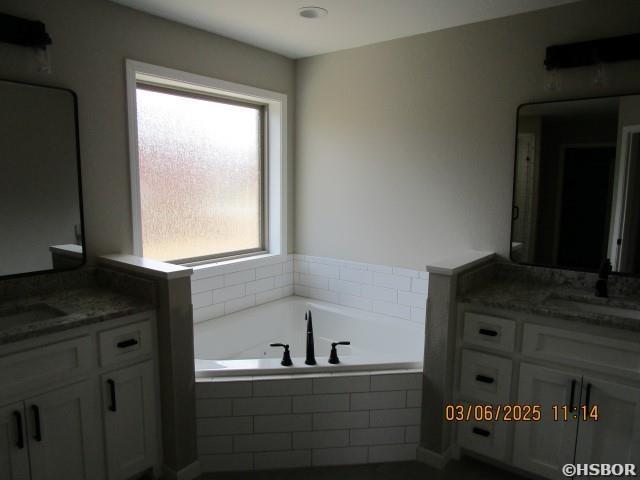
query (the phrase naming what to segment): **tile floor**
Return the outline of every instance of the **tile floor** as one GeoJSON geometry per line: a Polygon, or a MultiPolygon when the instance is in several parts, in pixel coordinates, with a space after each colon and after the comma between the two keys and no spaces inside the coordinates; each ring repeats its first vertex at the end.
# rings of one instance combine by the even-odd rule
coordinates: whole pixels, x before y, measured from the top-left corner
{"type": "Polygon", "coordinates": [[[512,473],[472,459],[466,458],[456,462],[450,462],[445,470],[439,471],[418,462],[403,462],[333,467],[321,467],[253,472],[240,472],[207,474],[202,476],[199,480],[344,480],[505,480],[524,480],[524,478],[512,473]]]}

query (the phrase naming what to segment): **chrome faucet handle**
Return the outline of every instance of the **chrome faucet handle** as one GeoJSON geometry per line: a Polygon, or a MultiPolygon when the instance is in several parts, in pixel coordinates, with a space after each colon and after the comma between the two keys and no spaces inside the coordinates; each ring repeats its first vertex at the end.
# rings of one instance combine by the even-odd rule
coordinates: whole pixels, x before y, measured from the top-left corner
{"type": "Polygon", "coordinates": [[[281,363],[282,366],[289,366],[293,365],[293,363],[291,359],[289,348],[289,344],[275,343],[270,344],[271,347],[284,347],[283,357],[281,363]]]}
{"type": "Polygon", "coordinates": [[[338,342],[332,342],[331,345],[332,346],[328,362],[331,364],[336,364],[340,363],[340,361],[337,354],[337,349],[335,348],[339,345],[350,345],[350,341],[340,341],[338,342]]]}

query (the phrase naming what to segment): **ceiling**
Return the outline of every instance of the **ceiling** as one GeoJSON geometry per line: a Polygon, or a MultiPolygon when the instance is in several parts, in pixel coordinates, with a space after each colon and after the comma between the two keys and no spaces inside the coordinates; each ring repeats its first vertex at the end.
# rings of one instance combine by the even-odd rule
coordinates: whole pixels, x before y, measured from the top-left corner
{"type": "Polygon", "coordinates": [[[577,0],[111,0],[123,5],[215,33],[294,58],[301,58],[408,36],[569,3],[577,0]],[[298,8],[311,5],[326,8],[329,13],[325,17],[312,20],[298,16],[298,8]]]}

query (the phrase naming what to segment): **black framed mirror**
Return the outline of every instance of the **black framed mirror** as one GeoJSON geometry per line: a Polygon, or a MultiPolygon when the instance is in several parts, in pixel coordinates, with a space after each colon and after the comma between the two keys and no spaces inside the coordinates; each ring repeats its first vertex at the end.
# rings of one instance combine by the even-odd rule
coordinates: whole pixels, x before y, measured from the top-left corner
{"type": "Polygon", "coordinates": [[[631,275],[640,275],[640,94],[625,95],[522,104],[517,111],[517,118],[511,241],[511,259],[518,263],[585,271],[597,271],[605,257],[610,259],[614,272],[631,275]]]}
{"type": "Polygon", "coordinates": [[[0,164],[2,168],[0,178],[0,277],[6,277],[75,268],[85,264],[84,229],[76,94],[68,89],[10,81],[0,79],[0,164]]]}

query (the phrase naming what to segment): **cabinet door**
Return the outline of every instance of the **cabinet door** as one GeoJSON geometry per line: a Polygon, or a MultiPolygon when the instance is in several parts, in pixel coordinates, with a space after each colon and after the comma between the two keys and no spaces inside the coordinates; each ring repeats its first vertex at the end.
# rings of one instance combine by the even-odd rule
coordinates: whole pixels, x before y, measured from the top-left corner
{"type": "Polygon", "coordinates": [[[30,399],[25,402],[26,412],[29,418],[28,425],[32,480],[92,480],[104,478],[104,465],[101,449],[99,422],[99,412],[95,382],[87,381],[58,389],[30,399]]]}
{"type": "Polygon", "coordinates": [[[573,404],[577,405],[579,401],[581,378],[572,373],[523,363],[520,368],[520,375],[518,395],[518,403],[524,405],[540,405],[542,414],[540,422],[515,422],[514,454],[513,461],[515,466],[548,478],[564,479],[561,469],[564,464],[573,462],[577,431],[578,420],[554,421],[552,410],[553,405],[570,405],[572,390],[574,395],[573,404]]]}
{"type": "Polygon", "coordinates": [[[150,361],[103,375],[102,380],[108,478],[112,480],[126,479],[154,465],[156,453],[155,403],[154,376],[153,363],[150,361]]]}
{"type": "Polygon", "coordinates": [[[23,403],[19,402],[11,405],[0,407],[0,479],[5,480],[29,480],[29,461],[25,428],[23,403]]]}
{"type": "Polygon", "coordinates": [[[589,403],[589,407],[597,404],[599,416],[597,421],[593,420],[581,421],[579,429],[576,457],[576,463],[603,463],[640,464],[640,388],[628,386],[591,377],[585,377],[583,383],[583,404],[589,403]]]}

